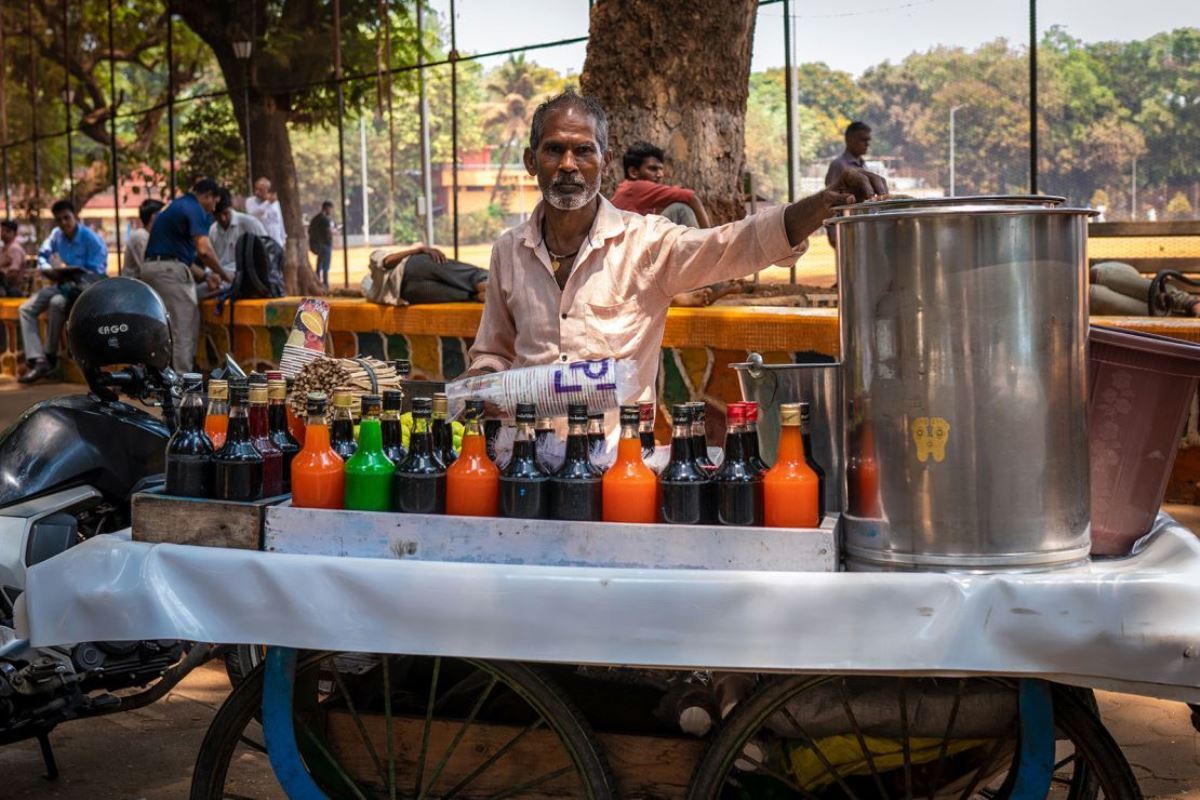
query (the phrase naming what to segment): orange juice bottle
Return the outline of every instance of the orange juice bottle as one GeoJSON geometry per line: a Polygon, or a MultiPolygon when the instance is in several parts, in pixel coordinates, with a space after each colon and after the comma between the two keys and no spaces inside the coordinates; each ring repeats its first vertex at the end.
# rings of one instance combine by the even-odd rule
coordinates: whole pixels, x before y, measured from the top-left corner
{"type": "Polygon", "coordinates": [[[209,405],[205,420],[205,431],[213,444],[214,450],[221,448],[225,441],[228,427],[228,384],[226,380],[212,379],[209,383],[208,391],[209,405]]]}
{"type": "Polygon", "coordinates": [[[639,408],[636,404],[620,406],[621,435],[616,459],[604,476],[602,484],[603,520],[608,522],[653,523],[657,521],[657,476],[644,464],[639,431],[639,408]]]}
{"type": "Polygon", "coordinates": [[[819,524],[819,478],[806,461],[801,426],[803,403],[789,403],[780,405],[781,427],[776,462],[763,476],[764,526],[772,527],[816,528],[819,524]]]}
{"type": "Polygon", "coordinates": [[[851,401],[851,420],[855,420],[861,412],[862,418],[856,431],[852,433],[846,463],[847,513],[853,516],[867,518],[880,518],[878,466],[875,457],[873,424],[867,416],[868,408],[865,402],[855,403],[851,401]]]}
{"type": "Polygon", "coordinates": [[[305,446],[296,454],[291,466],[292,504],[297,507],[339,509],[344,505],[344,462],[330,446],[329,429],[325,421],[326,395],[320,392],[312,392],[307,395],[307,418],[305,446]]]}
{"type": "Polygon", "coordinates": [[[499,512],[499,470],[488,456],[481,422],[484,411],[484,401],[472,400],[466,402],[465,417],[465,428],[459,455],[449,467],[446,474],[446,513],[452,515],[477,516],[497,516],[499,512]]]}

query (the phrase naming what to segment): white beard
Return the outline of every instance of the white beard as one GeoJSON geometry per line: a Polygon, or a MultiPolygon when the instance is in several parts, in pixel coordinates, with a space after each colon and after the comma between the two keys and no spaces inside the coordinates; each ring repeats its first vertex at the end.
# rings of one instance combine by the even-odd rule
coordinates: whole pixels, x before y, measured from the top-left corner
{"type": "Polygon", "coordinates": [[[599,174],[592,186],[585,185],[584,191],[579,193],[562,193],[552,184],[544,184],[539,175],[539,186],[546,202],[556,209],[563,211],[571,211],[585,206],[589,203],[599,194],[600,186],[599,174]]]}

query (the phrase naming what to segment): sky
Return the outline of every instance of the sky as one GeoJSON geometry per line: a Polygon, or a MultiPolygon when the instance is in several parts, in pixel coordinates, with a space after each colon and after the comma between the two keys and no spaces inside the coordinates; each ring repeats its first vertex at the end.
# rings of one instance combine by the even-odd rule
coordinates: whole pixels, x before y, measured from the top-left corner
{"type": "MultiPolygon", "coordinates": [[[[973,48],[1001,36],[1023,45],[1028,39],[1028,0],[856,0],[851,5],[794,0],[797,61],[821,61],[856,75],[883,60],[899,61],[912,52],[943,44],[973,48]]],[[[464,52],[485,52],[587,35],[588,0],[455,0],[458,48],[464,52]]],[[[1044,32],[1050,25],[1062,25],[1072,35],[1087,41],[1140,39],[1177,27],[1200,27],[1200,0],[1038,0],[1038,29],[1044,32]]],[[[759,8],[752,67],[754,71],[784,65],[782,2],[759,8]]],[[[581,70],[586,49],[583,43],[529,52],[530,59],[563,72],[581,70]]],[[[431,7],[448,20],[449,0],[429,0],[431,7]]],[[[499,58],[484,61],[487,68],[498,62],[499,58]]]]}

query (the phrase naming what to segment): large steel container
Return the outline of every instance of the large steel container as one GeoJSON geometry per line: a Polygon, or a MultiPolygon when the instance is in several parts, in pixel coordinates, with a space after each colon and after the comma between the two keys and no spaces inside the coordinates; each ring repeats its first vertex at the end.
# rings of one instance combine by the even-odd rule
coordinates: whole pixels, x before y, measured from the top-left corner
{"type": "Polygon", "coordinates": [[[1062,204],[1066,198],[1057,196],[1043,195],[975,195],[963,196],[911,198],[899,198],[859,203],[837,207],[833,210],[841,215],[871,214],[910,209],[929,209],[945,207],[1003,205],[1056,207],[1062,204]]]}
{"type": "Polygon", "coordinates": [[[813,451],[810,455],[822,468],[826,475],[824,498],[826,509],[835,513],[841,509],[842,437],[841,364],[831,362],[765,363],[759,353],[751,353],[747,362],[730,364],[737,374],[743,398],[759,404],[758,435],[762,457],[769,465],[775,462],[780,432],[780,405],[784,403],[808,402],[812,412],[811,442],[813,451]]]}
{"type": "Polygon", "coordinates": [[[1086,210],[1040,206],[994,205],[914,209],[839,217],[829,222],[837,227],[844,422],[844,542],[850,568],[990,571],[1044,569],[1086,559],[1090,536],[1086,361],[1086,210]]]}

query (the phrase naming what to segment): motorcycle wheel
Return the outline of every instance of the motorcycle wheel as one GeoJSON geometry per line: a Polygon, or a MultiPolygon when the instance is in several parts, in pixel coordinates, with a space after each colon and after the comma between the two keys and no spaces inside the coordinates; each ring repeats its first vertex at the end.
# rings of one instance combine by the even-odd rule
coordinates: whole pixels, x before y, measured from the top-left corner
{"type": "Polygon", "coordinates": [[[256,668],[262,663],[265,658],[266,647],[262,645],[235,645],[228,650],[224,657],[225,668],[231,684],[235,688],[245,681],[256,668]]]}

